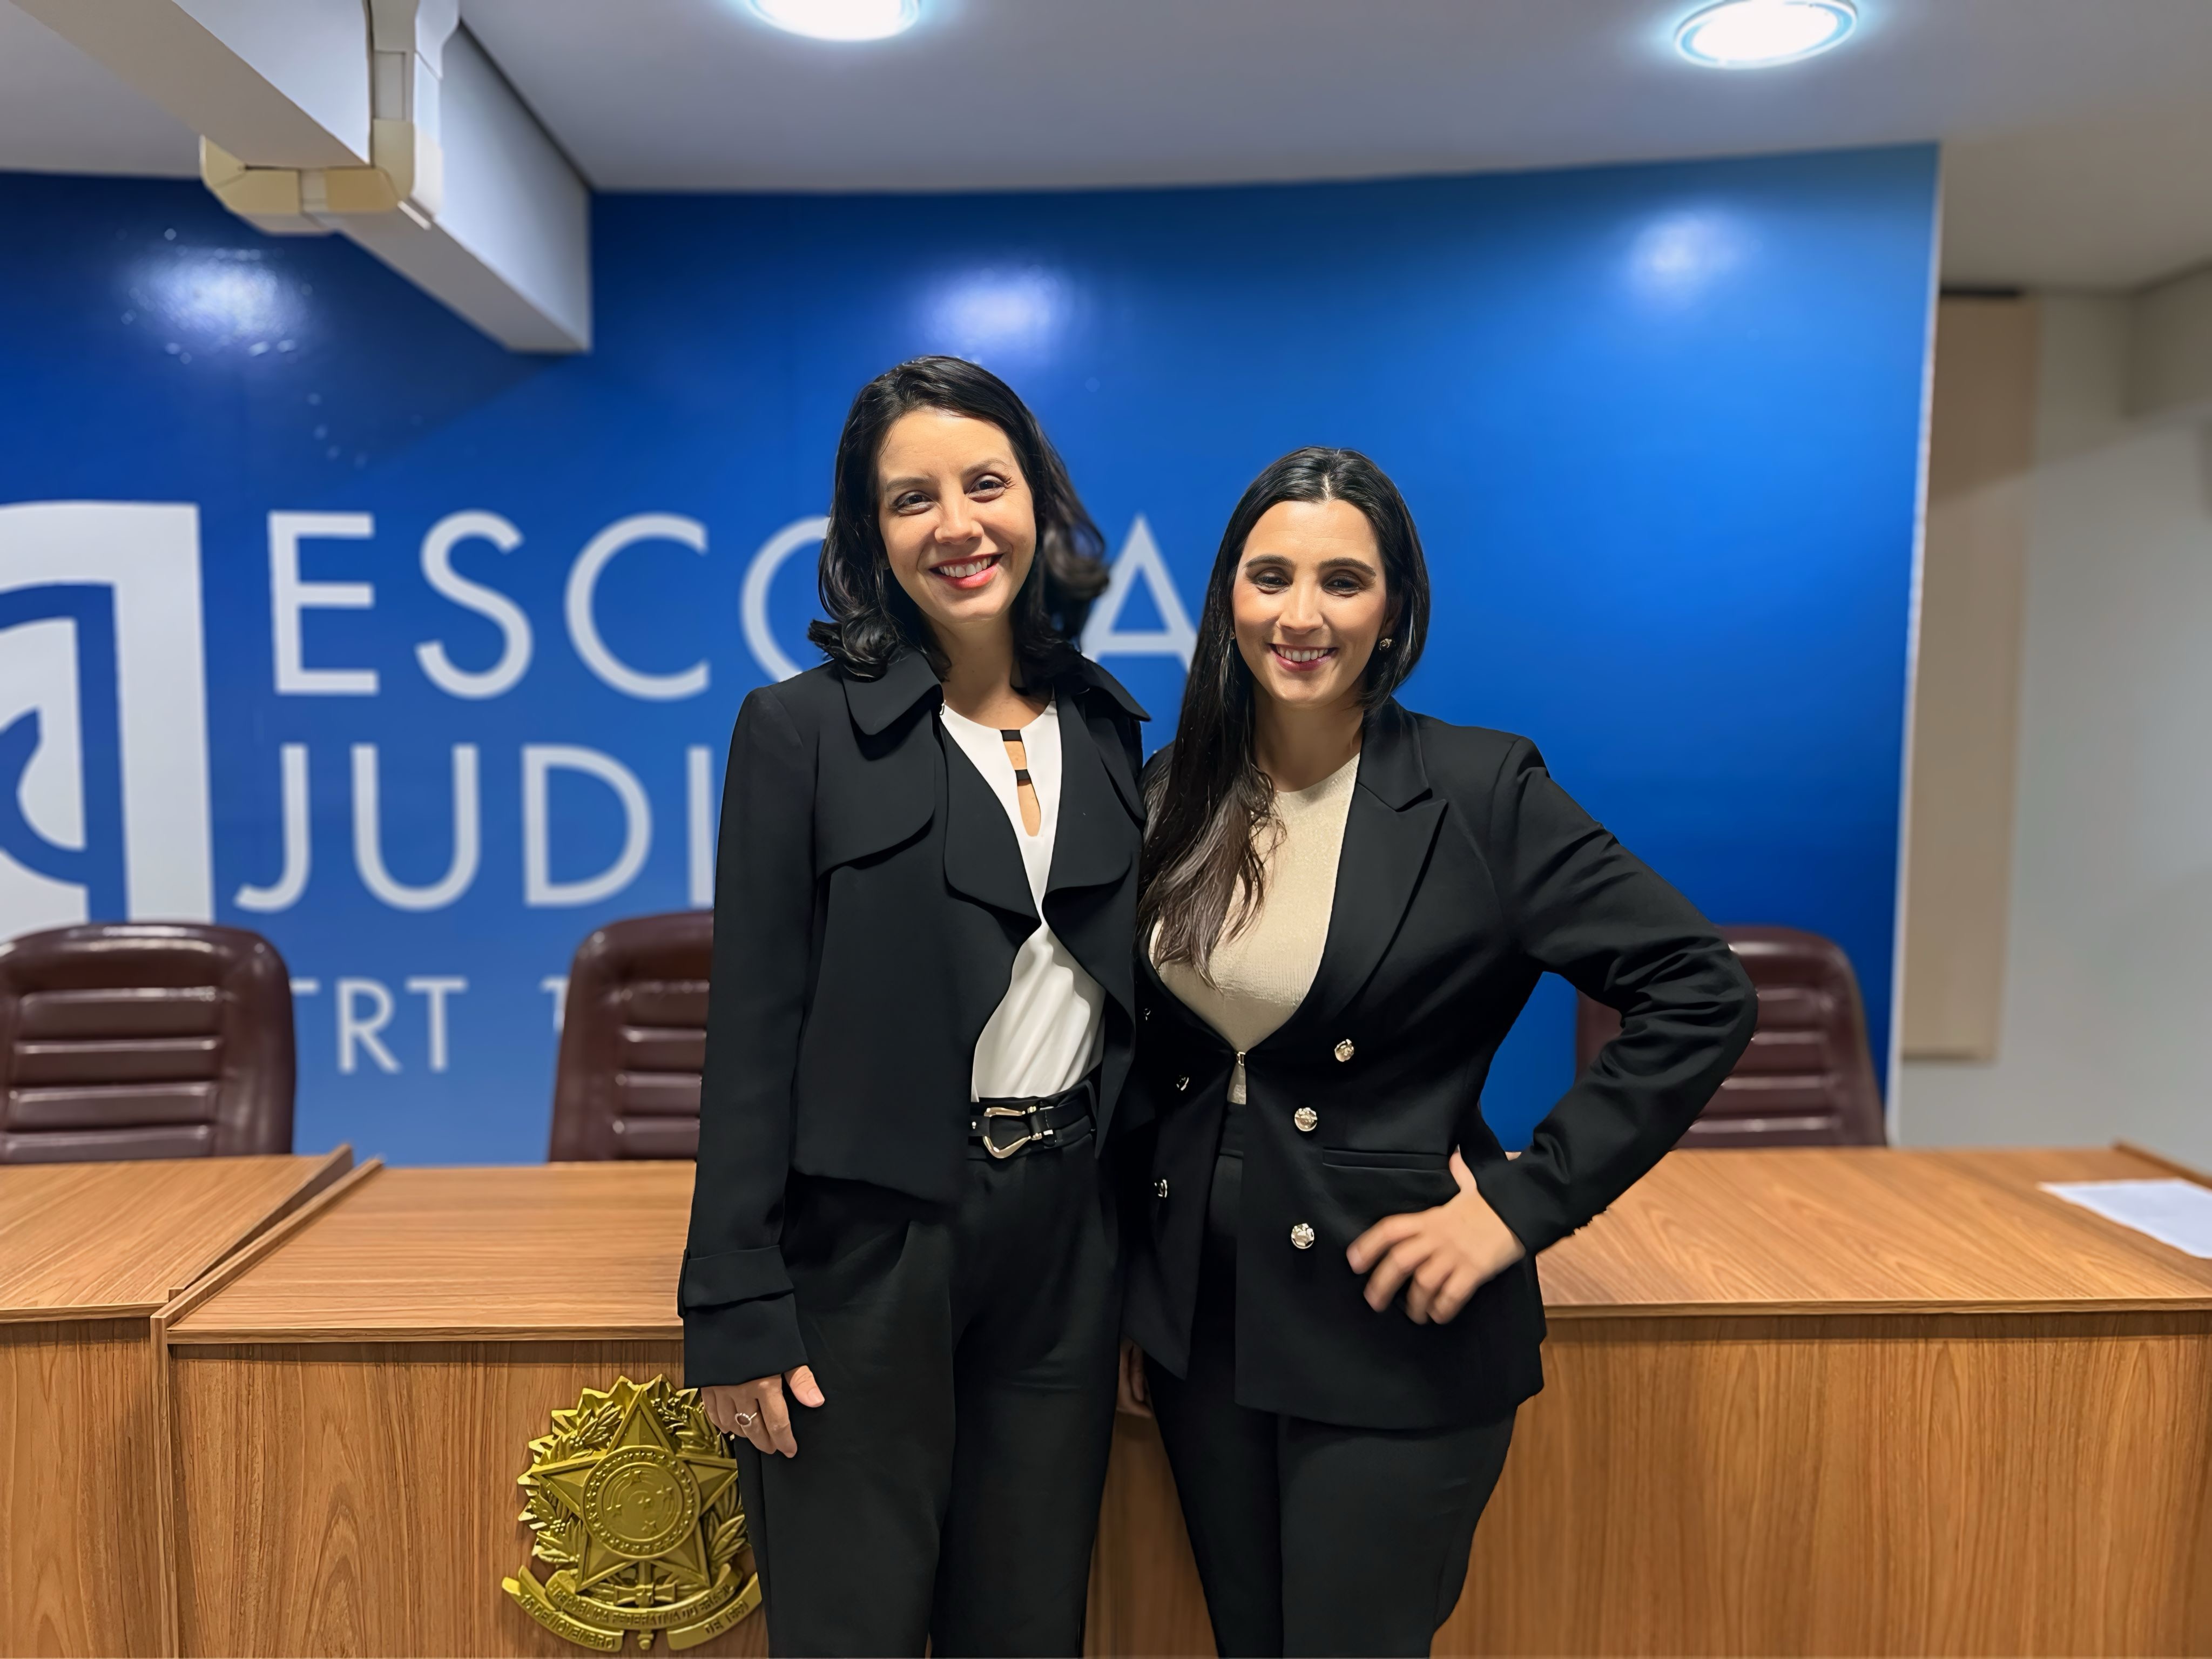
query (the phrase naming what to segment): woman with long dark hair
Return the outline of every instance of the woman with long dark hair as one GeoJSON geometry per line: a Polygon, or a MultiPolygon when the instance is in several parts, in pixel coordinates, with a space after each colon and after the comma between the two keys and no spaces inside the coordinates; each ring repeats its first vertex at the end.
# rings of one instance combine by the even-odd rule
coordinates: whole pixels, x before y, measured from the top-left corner
{"type": "Polygon", "coordinates": [[[1743,1049],[1755,1016],[1749,982],[1710,924],[1565,796],[1528,739],[1411,714],[1392,696],[1420,658],[1429,614],[1428,580],[1413,521],[1390,479],[1357,452],[1310,447],[1268,466],[1235,507],[1212,573],[1175,743],[1152,762],[1139,907],[1139,1086],[1157,1124],[1133,1253],[1123,1403],[1157,1413],[1223,1654],[1423,1654],[1459,1597],[1476,1522],[1503,1468],[1516,1405],[1540,1386],[1541,1308],[1533,1257],[1611,1203],[1681,1135],[1743,1049]],[[1510,1161],[1478,1106],[1496,1049],[1547,969],[1623,1013],[1622,1031],[1540,1124],[1526,1152],[1510,1161]]]}
{"type": "Polygon", "coordinates": [[[1071,643],[1106,580],[1099,536],[1034,416],[1003,381],[967,362],[936,356],[899,365],[860,390],[840,439],[813,638],[830,661],[745,698],[732,742],[721,827],[696,1189],[680,1289],[688,1375],[716,1425],[733,1435],[774,1652],[787,1654],[1076,1654],[1110,1431],[1119,1310],[1115,1229],[1098,1170],[1132,1052],[1139,707],[1071,643]]]}

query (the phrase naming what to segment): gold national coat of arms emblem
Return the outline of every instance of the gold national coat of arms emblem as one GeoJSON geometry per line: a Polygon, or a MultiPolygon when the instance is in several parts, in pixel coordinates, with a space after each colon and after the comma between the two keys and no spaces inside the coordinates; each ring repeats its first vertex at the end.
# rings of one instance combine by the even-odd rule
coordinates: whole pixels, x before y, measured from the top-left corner
{"type": "Polygon", "coordinates": [[[739,1500],[737,1466],[704,1413],[698,1394],[657,1376],[642,1385],[622,1376],[609,1391],[585,1389],[575,1408],[551,1413],[551,1434],[529,1443],[532,1462],[518,1481],[528,1497],[521,1518],[535,1534],[532,1553],[550,1572],[542,1583],[526,1565],[502,1587],[535,1620],[572,1644],[612,1654],[633,1632],[641,1650],[664,1632],[671,1649],[690,1649],[735,1626],[758,1606],[761,1594],[739,1500]]]}

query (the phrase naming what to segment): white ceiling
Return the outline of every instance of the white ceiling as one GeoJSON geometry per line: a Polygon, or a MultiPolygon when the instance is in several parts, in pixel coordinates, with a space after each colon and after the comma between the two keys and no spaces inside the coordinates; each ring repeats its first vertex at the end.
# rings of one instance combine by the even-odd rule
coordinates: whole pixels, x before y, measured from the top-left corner
{"type": "Polygon", "coordinates": [[[45,27],[0,0],[0,170],[155,175],[198,175],[197,140],[179,122],[45,27]]]}
{"type": "MultiPolygon", "coordinates": [[[[1755,73],[1701,70],[1674,55],[1668,37],[1691,0],[925,0],[925,22],[908,36],[858,46],[811,42],[767,29],[731,0],[463,0],[465,21],[595,186],[613,190],[928,190],[1224,182],[1528,167],[1926,140],[1947,141],[1945,273],[1950,282],[2124,288],[2212,258],[2212,0],[1862,0],[1861,31],[1844,49],[1800,65],[1755,73]]],[[[0,168],[190,174],[195,168],[191,136],[55,37],[0,0],[0,168]]]]}

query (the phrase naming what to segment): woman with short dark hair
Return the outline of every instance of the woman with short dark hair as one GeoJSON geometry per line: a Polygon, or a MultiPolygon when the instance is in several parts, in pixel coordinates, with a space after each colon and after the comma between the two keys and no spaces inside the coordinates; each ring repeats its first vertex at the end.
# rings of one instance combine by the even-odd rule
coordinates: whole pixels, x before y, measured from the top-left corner
{"type": "Polygon", "coordinates": [[[688,1375],[717,1425],[732,1435],[775,1653],[1079,1653],[1089,1564],[1110,1435],[1119,1311],[1115,1231],[1099,1166],[1133,1047],[1133,900],[1140,813],[1137,704],[1072,644],[1106,578],[1099,537],[1034,416],[1005,383],[972,363],[937,356],[899,365],[861,389],[840,439],[813,638],[830,662],[746,697],[733,732],[721,826],[697,1181],[681,1285],[688,1375]]]}
{"type": "Polygon", "coordinates": [[[1502,1471],[1517,1404],[1540,1387],[1541,1307],[1533,1256],[1610,1204],[1682,1134],[1744,1048],[1755,1016],[1749,981],[1709,923],[1565,796],[1528,739],[1411,714],[1392,697],[1422,654],[1430,598],[1419,534],[1391,480],[1355,451],[1313,448],[1290,453],[1260,474],[1231,514],[1209,583],[1176,741],[1152,762],[1138,916],[1142,1042],[1133,1090],[1158,1125],[1133,1237],[1123,1403],[1157,1413],[1223,1654],[1423,1654],[1459,1597],[1476,1522],[1502,1471]],[[1509,1162],[1478,1103],[1495,1051],[1547,969],[1623,1014],[1622,1031],[1537,1127],[1528,1152],[1509,1162]]]}

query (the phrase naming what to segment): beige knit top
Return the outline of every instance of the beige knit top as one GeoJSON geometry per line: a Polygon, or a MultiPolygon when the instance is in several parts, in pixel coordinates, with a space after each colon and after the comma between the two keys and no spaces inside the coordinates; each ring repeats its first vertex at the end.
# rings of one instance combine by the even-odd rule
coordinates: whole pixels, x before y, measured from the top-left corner
{"type": "Polygon", "coordinates": [[[1260,831],[1268,842],[1261,851],[1265,876],[1262,908],[1244,929],[1217,942],[1204,976],[1187,963],[1155,963],[1164,984],[1237,1052],[1228,1093],[1232,1103],[1246,1101],[1244,1054],[1280,1027],[1303,1002],[1317,972],[1328,935],[1346,824],[1358,774],[1357,754],[1334,775],[1304,790],[1275,793],[1276,829],[1260,831]]]}

